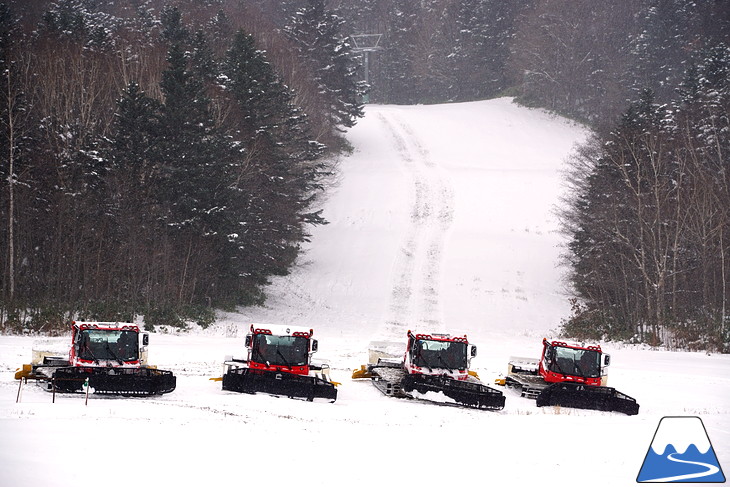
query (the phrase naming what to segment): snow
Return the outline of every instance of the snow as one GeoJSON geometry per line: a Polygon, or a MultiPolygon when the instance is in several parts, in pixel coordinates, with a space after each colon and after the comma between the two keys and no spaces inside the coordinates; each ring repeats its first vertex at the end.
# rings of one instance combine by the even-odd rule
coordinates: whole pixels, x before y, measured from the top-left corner
{"type": "MultiPolygon", "coordinates": [[[[149,362],[177,374],[177,390],[155,398],[112,398],[92,396],[85,407],[83,395],[51,395],[28,383],[18,404],[13,372],[30,360],[34,337],[0,336],[0,468],[3,487],[92,485],[243,485],[363,486],[472,484],[477,485],[561,485],[628,486],[634,483],[662,416],[701,416],[721,465],[730,468],[730,356],[667,351],[602,342],[603,351],[612,355],[608,384],[637,399],[642,408],[637,416],[560,408],[537,408],[533,402],[506,391],[506,407],[500,412],[479,411],[385,397],[367,381],[350,380],[352,370],[367,362],[370,341],[405,342],[407,330],[465,335],[479,348],[471,366],[488,385],[506,370],[509,357],[538,357],[543,337],[555,338],[561,320],[570,314],[558,261],[562,241],[553,210],[560,200],[565,157],[588,133],[581,127],[538,110],[521,108],[506,98],[482,102],[429,106],[367,106],[365,118],[347,134],[355,152],[341,161],[339,178],[324,204],[324,216],[331,224],[316,228],[296,270],[273,281],[266,306],[224,313],[213,327],[184,334],[151,334],[149,362]],[[329,363],[333,380],[342,382],[335,404],[225,392],[210,378],[220,376],[225,355],[242,355],[249,323],[268,323],[313,328],[320,347],[314,359],[329,363]]],[[[45,339],[62,347],[67,338],[45,339]]]]}

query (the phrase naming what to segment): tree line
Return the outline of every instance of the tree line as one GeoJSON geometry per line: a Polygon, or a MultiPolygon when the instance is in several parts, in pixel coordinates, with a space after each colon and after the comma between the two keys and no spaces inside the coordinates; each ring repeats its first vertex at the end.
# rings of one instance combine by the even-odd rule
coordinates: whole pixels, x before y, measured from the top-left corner
{"type": "Polygon", "coordinates": [[[5,329],[62,330],[68,318],[131,320],[143,313],[146,323],[182,326],[189,319],[206,325],[214,319],[213,309],[263,302],[263,287],[273,275],[287,274],[312,226],[326,223],[317,204],[344,129],[353,126],[362,114],[362,83],[356,79],[356,65],[339,30],[339,21],[316,0],[297,10],[277,39],[254,35],[246,26],[258,21],[228,16],[215,1],[206,8],[193,8],[195,3],[172,5],[153,2],[102,2],[64,0],[53,2],[16,2],[0,3],[0,79],[3,163],[0,169],[4,189],[0,197],[2,286],[0,321],[5,329]],[[288,72],[271,62],[274,56],[288,72]]]}
{"type": "Polygon", "coordinates": [[[569,197],[563,213],[564,228],[570,239],[566,260],[570,270],[570,281],[577,296],[572,315],[563,326],[570,335],[582,337],[610,337],[682,348],[730,351],[729,309],[730,163],[730,46],[720,45],[705,50],[696,63],[688,67],[675,99],[669,104],[657,104],[654,92],[648,89],[626,111],[614,130],[605,136],[597,135],[571,159],[569,197]]]}
{"type": "Polygon", "coordinates": [[[637,100],[644,88],[651,88],[660,103],[670,102],[687,66],[705,48],[727,40],[730,30],[730,10],[725,2],[716,0],[609,0],[598,2],[591,0],[421,0],[335,0],[352,34],[381,33],[378,51],[370,55],[369,70],[372,102],[397,104],[458,102],[512,95],[525,105],[547,108],[600,129],[611,130],[631,101],[637,100]]]}
{"type": "Polygon", "coordinates": [[[3,319],[4,323],[46,323],[75,312],[91,317],[141,313],[158,322],[210,315],[211,308],[261,302],[268,277],[288,272],[311,225],[323,224],[317,203],[337,152],[348,149],[341,134],[362,116],[362,97],[367,91],[370,102],[402,104],[460,102],[510,95],[524,105],[542,107],[589,125],[596,134],[569,160],[568,193],[560,215],[568,242],[564,257],[575,310],[564,322],[565,333],[578,337],[613,338],[684,347],[728,350],[729,243],[727,42],[730,37],[730,9],[721,0],[523,0],[130,0],[40,0],[2,3],[0,24],[2,192],[0,196],[3,319]],[[354,37],[358,34],[380,34],[378,49],[368,54],[368,87],[354,37]]]}

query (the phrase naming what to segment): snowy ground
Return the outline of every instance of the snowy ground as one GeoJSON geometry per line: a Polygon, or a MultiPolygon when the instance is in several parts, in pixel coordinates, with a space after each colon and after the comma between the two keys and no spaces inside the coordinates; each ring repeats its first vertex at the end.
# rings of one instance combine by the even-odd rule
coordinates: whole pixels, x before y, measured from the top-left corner
{"type": "MultiPolygon", "coordinates": [[[[505,410],[498,412],[476,411],[387,398],[368,383],[351,381],[350,371],[366,361],[369,340],[404,340],[407,329],[464,333],[480,348],[472,367],[488,383],[505,371],[508,356],[537,356],[543,336],[551,336],[569,311],[557,265],[561,240],[553,212],[561,191],[560,172],[569,149],[587,134],[577,125],[500,100],[428,107],[367,106],[366,117],[347,135],[356,151],[341,162],[339,179],[325,204],[325,216],[332,224],[315,229],[311,245],[294,274],[273,282],[267,306],[224,315],[213,328],[185,335],[152,335],[150,361],[177,374],[177,391],[160,397],[139,399],[91,397],[87,407],[81,396],[59,395],[53,405],[50,394],[28,386],[17,404],[13,370],[29,360],[35,338],[0,336],[0,485],[10,487],[34,485],[67,486],[97,482],[106,485],[222,485],[391,486],[411,482],[426,486],[467,482],[471,485],[633,485],[661,417],[691,415],[702,419],[727,477],[730,465],[730,356],[658,351],[607,343],[602,346],[613,356],[609,384],[638,399],[642,410],[635,417],[565,408],[536,408],[533,402],[508,393],[505,410]],[[310,326],[321,343],[317,357],[330,363],[334,380],[342,382],[336,404],[224,392],[209,378],[220,375],[223,357],[243,350],[243,337],[250,321],[310,326]]],[[[63,348],[67,339],[45,339],[63,348]]]]}

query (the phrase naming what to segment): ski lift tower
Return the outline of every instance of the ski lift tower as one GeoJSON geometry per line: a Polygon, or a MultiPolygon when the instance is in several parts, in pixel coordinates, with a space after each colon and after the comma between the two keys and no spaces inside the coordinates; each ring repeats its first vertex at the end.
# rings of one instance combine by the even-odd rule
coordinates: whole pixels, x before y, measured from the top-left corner
{"type": "MultiPolygon", "coordinates": [[[[363,60],[364,74],[365,81],[369,86],[369,63],[370,53],[381,49],[379,44],[382,34],[358,34],[350,36],[354,44],[353,52],[357,52],[362,53],[363,60]]],[[[363,97],[363,103],[369,103],[369,95],[367,92],[363,97]]]]}

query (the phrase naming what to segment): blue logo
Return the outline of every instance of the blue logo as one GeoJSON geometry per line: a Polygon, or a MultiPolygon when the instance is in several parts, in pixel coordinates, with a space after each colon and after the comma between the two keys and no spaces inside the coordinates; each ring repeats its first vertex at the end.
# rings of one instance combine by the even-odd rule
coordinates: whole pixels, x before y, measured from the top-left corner
{"type": "Polygon", "coordinates": [[[657,483],[672,482],[725,483],[726,479],[701,419],[697,417],[664,417],[660,421],[637,478],[637,482],[653,482],[657,483]]]}

